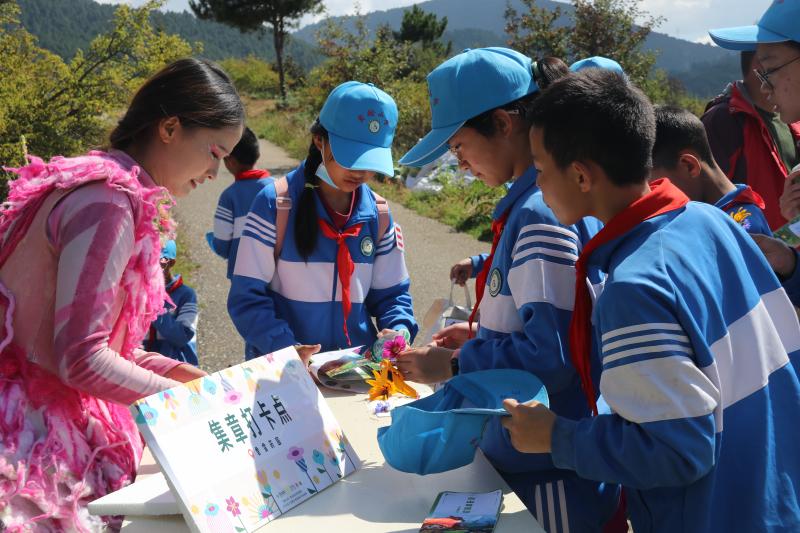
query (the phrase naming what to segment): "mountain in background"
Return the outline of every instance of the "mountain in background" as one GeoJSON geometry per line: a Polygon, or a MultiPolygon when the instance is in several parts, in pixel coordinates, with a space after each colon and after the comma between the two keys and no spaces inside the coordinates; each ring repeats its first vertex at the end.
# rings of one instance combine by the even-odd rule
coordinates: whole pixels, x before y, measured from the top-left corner
{"type": "MultiPolygon", "coordinates": [[[[109,4],[100,4],[92,0],[17,0],[21,10],[22,25],[38,38],[40,45],[67,60],[71,59],[79,48],[85,50],[96,35],[111,29],[113,14],[117,6],[109,4]]],[[[154,26],[172,34],[177,34],[190,43],[201,42],[203,46],[202,56],[214,60],[252,55],[271,62],[275,60],[272,34],[267,30],[262,38],[256,33],[243,34],[236,29],[216,22],[200,20],[190,13],[164,12],[159,11],[151,14],[154,26]]],[[[323,59],[315,46],[299,39],[289,41],[288,53],[303,69],[310,69],[323,59]]]]}
{"type": "MultiPolygon", "coordinates": [[[[18,0],[21,8],[23,25],[39,39],[40,45],[69,60],[78,48],[85,49],[94,36],[109,29],[115,6],[97,3],[92,0],[18,0]]],[[[681,81],[688,91],[701,97],[710,97],[720,92],[727,82],[740,77],[737,54],[709,45],[695,43],[653,32],[645,43],[645,48],[659,53],[655,65],[681,81]]],[[[429,0],[419,4],[422,9],[448,18],[448,26],[443,38],[452,42],[454,51],[485,46],[506,45],[504,12],[508,0],[429,0]]],[[[153,16],[154,25],[170,33],[178,34],[190,43],[203,42],[203,56],[213,59],[254,55],[273,62],[275,57],[270,31],[261,38],[256,34],[242,34],[238,30],[215,22],[199,20],[188,12],[155,12],[153,16]]],[[[324,59],[316,48],[315,32],[323,26],[321,22],[304,27],[295,33],[289,43],[288,53],[303,69],[310,69],[324,59]]],[[[365,14],[367,27],[372,30],[383,24],[399,29],[405,7],[365,14]]],[[[559,22],[566,25],[572,12],[572,6],[547,0],[539,0],[538,5],[547,8],[561,7],[564,13],[559,22]]],[[[352,29],[353,16],[333,18],[352,29]]],[[[512,6],[519,10],[524,9],[521,0],[511,0],[512,6]]]]}
{"type": "MultiPolygon", "coordinates": [[[[714,46],[692,42],[672,37],[662,33],[652,32],[645,42],[644,48],[658,53],[656,66],[682,82],[689,92],[702,97],[709,97],[718,94],[730,80],[741,78],[738,54],[714,46]]],[[[429,0],[417,4],[424,10],[449,19],[443,39],[452,41],[454,52],[470,47],[507,45],[504,14],[508,2],[519,12],[524,11],[524,4],[519,0],[429,0]],[[476,28],[476,21],[481,25],[476,28]]],[[[366,13],[367,28],[373,30],[384,23],[394,28],[399,28],[405,7],[366,13]]],[[[573,12],[571,5],[549,0],[536,0],[539,6],[547,9],[562,8],[562,16],[556,23],[567,25],[573,12]]],[[[315,32],[322,26],[323,21],[301,28],[293,35],[313,43],[315,32]]],[[[333,17],[351,29],[354,18],[350,16],[333,17]]]]}

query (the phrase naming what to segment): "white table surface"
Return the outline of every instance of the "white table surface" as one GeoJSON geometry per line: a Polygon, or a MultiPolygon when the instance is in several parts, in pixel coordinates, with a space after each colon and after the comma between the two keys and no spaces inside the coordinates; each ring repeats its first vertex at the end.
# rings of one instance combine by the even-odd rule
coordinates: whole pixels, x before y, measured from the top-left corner
{"type": "MultiPolygon", "coordinates": [[[[362,462],[359,470],[282,515],[263,530],[270,533],[307,531],[388,532],[417,532],[438,493],[443,491],[484,492],[500,489],[504,492],[503,509],[495,532],[500,533],[520,532],[543,533],[543,529],[478,450],[473,464],[448,472],[423,476],[400,472],[386,464],[377,443],[377,428],[389,423],[389,418],[378,419],[367,412],[365,396],[322,389],[328,403],[362,462]]],[[[128,514],[122,529],[125,533],[185,532],[189,531],[153,457],[146,450],[136,483],[90,504],[89,509],[92,514],[128,514]],[[133,516],[130,512],[147,513],[133,516]]]]}

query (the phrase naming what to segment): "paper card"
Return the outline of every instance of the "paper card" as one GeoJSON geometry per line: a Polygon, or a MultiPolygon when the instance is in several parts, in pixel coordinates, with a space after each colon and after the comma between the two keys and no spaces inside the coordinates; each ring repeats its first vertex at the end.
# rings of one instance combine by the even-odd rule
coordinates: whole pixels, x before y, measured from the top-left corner
{"type": "Polygon", "coordinates": [[[328,370],[341,366],[349,360],[361,358],[360,352],[353,349],[346,349],[342,350],[332,351],[313,354],[309,363],[309,368],[312,373],[319,382],[321,384],[328,388],[358,393],[367,393],[371,387],[363,380],[372,378],[371,373],[367,373],[361,369],[356,368],[350,371],[356,375],[352,377],[348,375],[332,378],[327,375],[328,370]]]}
{"type": "Polygon", "coordinates": [[[164,474],[190,527],[197,532],[252,532],[356,470],[361,464],[328,406],[292,347],[245,362],[211,375],[137,401],[131,408],[140,430],[164,474]]]}

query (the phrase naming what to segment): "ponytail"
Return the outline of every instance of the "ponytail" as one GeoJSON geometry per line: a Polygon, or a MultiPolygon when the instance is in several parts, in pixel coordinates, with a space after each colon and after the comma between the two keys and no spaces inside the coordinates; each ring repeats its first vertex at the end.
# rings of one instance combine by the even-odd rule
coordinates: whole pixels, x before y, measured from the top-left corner
{"type": "MultiPolygon", "coordinates": [[[[303,260],[307,262],[309,257],[316,247],[319,231],[317,222],[318,218],[313,189],[319,186],[319,179],[316,175],[316,170],[322,162],[322,154],[315,144],[312,138],[304,166],[305,185],[300,196],[295,216],[295,241],[296,247],[303,260]]],[[[327,141],[328,135],[318,118],[310,128],[311,135],[318,135],[327,141]]]]}

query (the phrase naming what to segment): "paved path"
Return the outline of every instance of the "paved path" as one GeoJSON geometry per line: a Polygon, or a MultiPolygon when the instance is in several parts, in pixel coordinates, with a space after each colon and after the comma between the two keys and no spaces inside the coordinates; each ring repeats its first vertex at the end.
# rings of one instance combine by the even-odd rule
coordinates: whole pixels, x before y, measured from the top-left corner
{"type": "MultiPolygon", "coordinates": [[[[184,243],[190,243],[189,257],[200,266],[191,276],[200,304],[200,319],[198,337],[199,356],[203,369],[214,371],[243,361],[243,343],[228,315],[226,305],[229,283],[225,274],[225,263],[208,248],[204,235],[213,227],[213,216],[220,193],[231,183],[233,178],[223,167],[215,181],[207,181],[190,195],[178,201],[176,213],[184,243]]],[[[488,245],[437,222],[420,216],[399,205],[391,203],[391,210],[396,220],[402,227],[406,245],[406,259],[412,282],[411,290],[417,319],[419,323],[434,299],[448,294],[450,285],[448,274],[450,266],[455,262],[469,255],[488,250],[488,245]]],[[[260,168],[267,168],[275,175],[282,175],[298,163],[287,156],[283,149],[261,139],[261,158],[258,164],[260,168]]]]}

